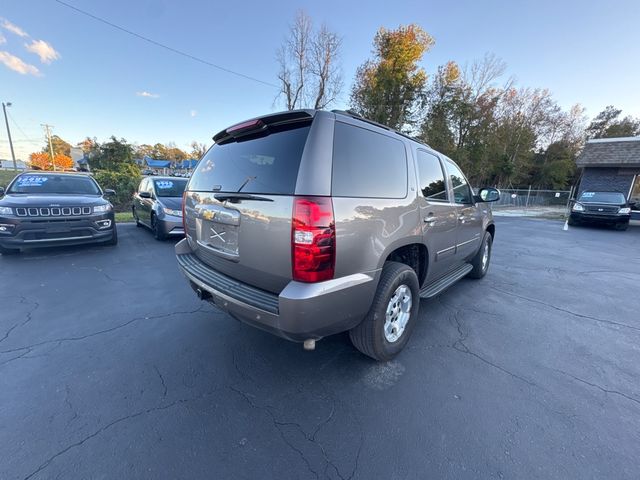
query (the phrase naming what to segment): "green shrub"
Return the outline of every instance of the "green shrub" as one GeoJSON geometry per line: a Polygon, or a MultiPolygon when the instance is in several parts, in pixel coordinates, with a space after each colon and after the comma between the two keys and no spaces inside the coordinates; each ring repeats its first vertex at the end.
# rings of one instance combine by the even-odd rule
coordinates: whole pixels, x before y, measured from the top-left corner
{"type": "Polygon", "coordinates": [[[94,178],[103,189],[112,189],[116,191],[116,196],[109,199],[114,206],[116,212],[129,211],[131,208],[132,197],[136,190],[140,182],[141,178],[138,168],[134,166],[135,170],[131,169],[121,169],[120,171],[100,170],[94,172],[94,178]]]}

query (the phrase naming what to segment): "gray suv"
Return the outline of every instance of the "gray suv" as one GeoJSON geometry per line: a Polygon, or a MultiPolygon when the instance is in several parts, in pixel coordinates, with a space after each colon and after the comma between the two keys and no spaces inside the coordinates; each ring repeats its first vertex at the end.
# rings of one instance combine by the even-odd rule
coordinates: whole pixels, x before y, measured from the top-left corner
{"type": "Polygon", "coordinates": [[[183,202],[185,238],[175,246],[178,264],[197,294],[242,321],[313,349],[317,339],[347,330],[356,349],[377,360],[390,360],[405,346],[417,320],[421,298],[433,297],[463,277],[482,278],[488,270],[495,228],[487,202],[498,200],[499,191],[487,187],[474,194],[463,173],[453,161],[410,137],[347,112],[303,110],[272,114],[235,125],[213,136],[214,143],[198,165],[186,189],[183,202]]]}

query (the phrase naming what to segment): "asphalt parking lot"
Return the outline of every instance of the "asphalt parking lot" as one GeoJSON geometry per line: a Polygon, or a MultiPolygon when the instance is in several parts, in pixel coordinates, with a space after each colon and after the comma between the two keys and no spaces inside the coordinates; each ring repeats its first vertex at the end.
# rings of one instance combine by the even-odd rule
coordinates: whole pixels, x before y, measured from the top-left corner
{"type": "Polygon", "coordinates": [[[244,325],[198,301],[178,271],[171,242],[160,243],[131,224],[120,226],[120,246],[35,250],[16,257],[0,257],[0,479],[140,478],[302,478],[362,479],[449,478],[639,478],[640,465],[640,227],[621,232],[603,229],[573,228],[564,233],[560,222],[498,217],[492,267],[486,279],[462,281],[438,297],[422,303],[421,319],[406,350],[389,364],[376,364],[352,349],[345,334],[320,341],[314,352],[244,325]]]}

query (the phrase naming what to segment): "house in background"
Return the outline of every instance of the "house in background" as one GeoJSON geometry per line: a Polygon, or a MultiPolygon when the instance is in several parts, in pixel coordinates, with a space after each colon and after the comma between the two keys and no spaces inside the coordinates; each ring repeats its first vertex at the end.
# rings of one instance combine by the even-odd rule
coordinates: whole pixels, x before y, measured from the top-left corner
{"type": "MultiPolygon", "coordinates": [[[[13,160],[9,159],[0,159],[0,170],[12,170],[14,169],[13,160]]],[[[16,164],[18,172],[19,171],[23,171],[29,169],[29,165],[25,162],[21,160],[16,160],[16,164]]]]}
{"type": "Polygon", "coordinates": [[[159,160],[151,158],[152,157],[145,156],[141,165],[144,171],[152,171],[156,175],[166,175],[171,167],[171,161],[167,160],[159,160]]]}
{"type": "Polygon", "coordinates": [[[198,164],[198,160],[194,159],[187,159],[180,162],[176,162],[175,167],[180,173],[188,173],[193,171],[197,165],[198,164]]]}
{"type": "Polygon", "coordinates": [[[623,193],[630,201],[635,201],[636,205],[632,213],[632,219],[640,221],[640,137],[620,137],[612,138],[594,139],[587,141],[583,150],[576,161],[577,166],[582,169],[582,173],[578,195],[585,191],[614,191],[623,193]]]}

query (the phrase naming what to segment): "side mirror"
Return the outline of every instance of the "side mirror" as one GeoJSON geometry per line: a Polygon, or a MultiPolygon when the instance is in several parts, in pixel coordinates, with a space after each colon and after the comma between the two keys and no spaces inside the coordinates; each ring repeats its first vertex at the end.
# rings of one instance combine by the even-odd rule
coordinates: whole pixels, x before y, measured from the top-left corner
{"type": "Polygon", "coordinates": [[[105,189],[104,192],[104,196],[111,197],[116,195],[116,191],[112,189],[105,189]]]}
{"type": "Polygon", "coordinates": [[[142,198],[148,199],[152,198],[151,193],[147,191],[142,191],[137,194],[142,198]]]}
{"type": "MultiPolygon", "coordinates": [[[[634,209],[639,206],[637,201],[629,201],[628,204],[630,208],[634,209]]],[[[2,194],[3,190],[0,186],[0,195],[2,194]]]]}
{"type": "Polygon", "coordinates": [[[500,200],[500,192],[498,189],[490,187],[480,189],[478,194],[478,198],[483,202],[494,202],[500,200]]]}

